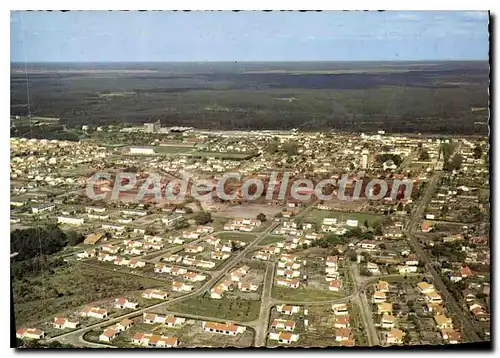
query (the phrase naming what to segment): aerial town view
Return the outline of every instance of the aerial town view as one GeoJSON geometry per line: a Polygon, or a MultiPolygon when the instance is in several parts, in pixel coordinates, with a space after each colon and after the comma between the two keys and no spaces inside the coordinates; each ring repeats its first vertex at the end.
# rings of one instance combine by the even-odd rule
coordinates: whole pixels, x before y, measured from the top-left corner
{"type": "Polygon", "coordinates": [[[490,347],[490,261],[489,16],[488,11],[282,12],[102,12],[98,11],[42,12],[12,11],[11,15],[10,118],[10,241],[12,348],[225,348],[328,347],[345,350],[370,347],[383,350],[398,347],[490,347]]]}

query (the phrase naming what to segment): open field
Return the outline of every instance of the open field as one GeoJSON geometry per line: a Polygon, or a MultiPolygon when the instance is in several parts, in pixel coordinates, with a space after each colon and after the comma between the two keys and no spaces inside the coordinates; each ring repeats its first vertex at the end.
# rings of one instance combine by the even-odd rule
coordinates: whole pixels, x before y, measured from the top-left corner
{"type": "Polygon", "coordinates": [[[222,300],[216,300],[205,298],[191,298],[185,301],[172,304],[168,306],[168,310],[180,314],[184,312],[189,314],[220,318],[221,319],[226,319],[244,321],[250,321],[256,319],[258,316],[260,308],[260,301],[230,300],[220,299],[222,300]]]}
{"type": "Polygon", "coordinates": [[[214,235],[218,238],[222,240],[237,240],[245,242],[251,242],[255,240],[256,236],[256,235],[252,233],[232,232],[224,232],[214,235]]]}
{"type": "Polygon", "coordinates": [[[326,300],[332,300],[340,298],[345,297],[345,295],[341,293],[327,290],[313,289],[306,288],[302,287],[295,289],[283,287],[279,287],[274,285],[272,289],[272,298],[285,301],[310,301],[310,302],[326,300]]]}
{"type": "Polygon", "coordinates": [[[260,245],[268,245],[283,241],[284,241],[284,236],[280,235],[267,235],[260,243],[260,245]]]}

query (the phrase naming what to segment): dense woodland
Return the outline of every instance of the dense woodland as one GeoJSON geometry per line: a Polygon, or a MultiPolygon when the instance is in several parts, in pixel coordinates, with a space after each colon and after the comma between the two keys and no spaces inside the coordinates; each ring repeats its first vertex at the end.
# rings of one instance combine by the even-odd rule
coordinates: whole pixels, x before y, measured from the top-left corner
{"type": "Polygon", "coordinates": [[[73,246],[81,243],[84,239],[83,235],[70,231],[66,233],[62,231],[56,226],[41,227],[24,229],[18,229],[11,232],[10,249],[12,253],[18,253],[11,260],[11,270],[12,276],[16,279],[20,279],[27,275],[36,274],[41,270],[51,270],[57,267],[64,265],[64,260],[60,257],[50,257],[48,256],[60,251],[67,246],[73,246]]]}
{"type": "MultiPolygon", "coordinates": [[[[24,73],[11,73],[11,115],[24,115],[28,113],[27,86],[30,90],[30,112],[38,116],[57,117],[69,128],[83,124],[128,123],[139,123],[160,119],[164,126],[182,125],[208,129],[281,129],[299,128],[304,131],[327,130],[371,132],[381,129],[391,132],[422,132],[449,134],[488,134],[488,125],[474,123],[488,121],[488,104],[489,68],[487,62],[443,62],[439,63],[365,64],[308,63],[284,64],[186,64],[182,65],[154,64],[139,64],[129,65],[137,69],[148,69],[155,72],[88,73],[82,72],[54,72],[55,68],[42,70],[33,65],[27,81],[24,73]],[[272,72],[284,68],[282,72],[272,72]]],[[[96,63],[95,68],[108,68],[96,63]]]]}

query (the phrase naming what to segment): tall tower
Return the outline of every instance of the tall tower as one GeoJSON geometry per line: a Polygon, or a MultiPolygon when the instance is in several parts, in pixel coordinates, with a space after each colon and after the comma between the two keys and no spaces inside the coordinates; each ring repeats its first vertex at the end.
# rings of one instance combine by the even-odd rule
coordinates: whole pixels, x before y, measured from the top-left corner
{"type": "Polygon", "coordinates": [[[362,160],[361,167],[364,169],[366,169],[368,165],[368,159],[369,151],[366,149],[365,148],[362,152],[362,160]]]}

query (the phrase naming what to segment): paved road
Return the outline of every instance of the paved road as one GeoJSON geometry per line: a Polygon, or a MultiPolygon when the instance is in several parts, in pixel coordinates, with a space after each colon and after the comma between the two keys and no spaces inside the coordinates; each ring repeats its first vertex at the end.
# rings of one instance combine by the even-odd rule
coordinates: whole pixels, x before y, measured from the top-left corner
{"type": "Polygon", "coordinates": [[[368,284],[370,282],[381,279],[381,277],[374,278],[373,280],[362,280],[359,274],[358,267],[355,263],[351,263],[351,270],[354,281],[354,291],[353,295],[360,309],[361,314],[367,338],[369,346],[380,345],[379,337],[373,321],[373,316],[371,310],[371,305],[368,301],[365,293],[364,292],[365,288],[368,284]]]}
{"type": "Polygon", "coordinates": [[[258,320],[255,323],[255,329],[254,346],[257,347],[265,346],[266,342],[267,334],[267,327],[268,325],[270,312],[273,304],[273,301],[271,297],[271,292],[273,284],[275,267],[273,263],[268,262],[264,279],[263,284],[261,299],[261,304],[259,316],[258,320]]]}
{"type": "Polygon", "coordinates": [[[415,252],[425,265],[426,269],[432,274],[434,281],[434,285],[441,294],[445,300],[447,309],[451,312],[455,313],[462,331],[462,336],[466,342],[480,342],[481,340],[476,332],[475,327],[470,318],[469,313],[464,311],[449,292],[440,275],[434,268],[430,259],[426,252],[422,249],[420,244],[416,238],[415,233],[418,229],[421,218],[422,219],[425,208],[430,199],[434,193],[437,185],[443,173],[437,170],[432,176],[427,186],[423,197],[420,203],[413,212],[407,228],[406,235],[408,241],[412,246],[415,252]]]}

